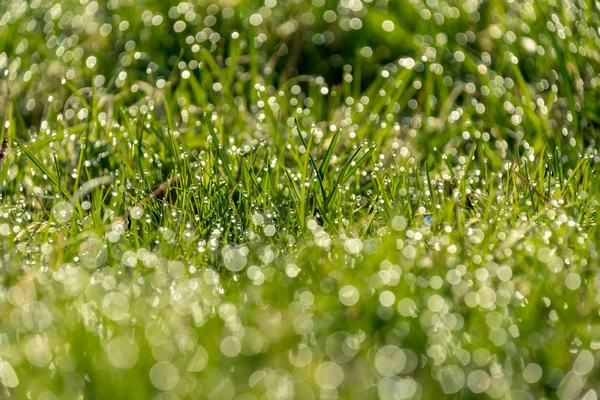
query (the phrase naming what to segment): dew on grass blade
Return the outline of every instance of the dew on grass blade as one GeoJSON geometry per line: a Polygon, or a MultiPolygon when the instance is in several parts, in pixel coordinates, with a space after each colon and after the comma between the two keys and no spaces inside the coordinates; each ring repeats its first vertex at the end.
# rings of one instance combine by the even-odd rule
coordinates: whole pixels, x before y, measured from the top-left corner
{"type": "Polygon", "coordinates": [[[198,382],[196,389],[206,394],[206,397],[210,400],[229,400],[234,398],[236,385],[228,375],[218,369],[212,368],[207,368],[201,376],[198,382]]]}
{"type": "Polygon", "coordinates": [[[140,219],[143,217],[144,213],[142,208],[138,206],[135,206],[130,210],[129,217],[135,220],[140,219]]]}
{"type": "Polygon", "coordinates": [[[336,388],[341,385],[345,377],[343,369],[336,363],[329,361],[320,363],[315,370],[314,374],[316,383],[322,388],[327,389],[332,388],[336,388]]]}
{"type": "Polygon", "coordinates": [[[385,20],[382,24],[383,31],[390,32],[394,31],[394,29],[395,27],[393,22],[389,20],[385,20]]]}
{"type": "Polygon", "coordinates": [[[53,215],[57,222],[65,224],[70,221],[72,217],[73,213],[73,207],[71,203],[66,201],[60,201],[54,205],[53,210],[53,215]]]}
{"type": "Polygon", "coordinates": [[[360,295],[358,291],[353,285],[347,285],[342,287],[339,291],[339,298],[340,302],[346,306],[351,306],[355,304],[359,301],[360,295]]]}
{"type": "Polygon", "coordinates": [[[17,375],[15,371],[10,363],[6,361],[0,361],[0,382],[5,386],[9,388],[16,388],[19,384],[19,380],[17,375]]]}
{"type": "Polygon", "coordinates": [[[124,294],[116,292],[112,292],[103,297],[102,304],[102,309],[105,315],[113,321],[117,321],[121,320],[127,316],[129,311],[129,302],[127,298],[124,294]]]}
{"type": "Polygon", "coordinates": [[[228,336],[221,341],[220,348],[222,353],[227,357],[233,358],[237,356],[241,352],[242,346],[241,341],[237,338],[232,336],[228,336]]]}
{"type": "Polygon", "coordinates": [[[258,329],[248,327],[244,329],[244,335],[241,341],[242,348],[240,352],[246,356],[251,356],[255,355],[259,353],[263,350],[264,343],[264,339],[262,335],[258,329]]]}
{"type": "Polygon", "coordinates": [[[568,372],[565,376],[561,381],[556,393],[561,400],[568,400],[576,398],[579,395],[583,388],[583,381],[581,377],[573,372],[568,372]]]}
{"type": "Polygon", "coordinates": [[[375,367],[380,374],[384,376],[393,376],[402,372],[406,364],[407,359],[405,353],[399,348],[392,345],[387,345],[378,350],[375,356],[375,367]]]}
{"type": "Polygon", "coordinates": [[[343,331],[339,331],[330,335],[327,339],[325,343],[325,351],[329,358],[334,361],[338,363],[343,363],[348,361],[352,359],[354,353],[347,345],[347,340],[352,336],[348,333],[343,331]]]}
{"type": "Polygon", "coordinates": [[[295,264],[294,264],[291,263],[286,266],[286,274],[291,278],[295,278],[300,272],[300,268],[295,264]]]}
{"type": "Polygon", "coordinates": [[[133,367],[137,362],[139,355],[139,346],[133,339],[124,336],[120,336],[112,339],[107,346],[107,353],[110,361],[116,368],[128,369],[133,367]]]}
{"type": "Polygon", "coordinates": [[[179,380],[179,373],[176,367],[172,363],[166,362],[159,362],[150,369],[149,376],[152,383],[157,389],[165,391],[172,390],[177,384],[179,380]]]}
{"type": "Polygon", "coordinates": [[[94,236],[88,236],[80,245],[78,254],[81,262],[84,267],[91,269],[102,267],[107,262],[108,254],[106,244],[101,240],[94,236]]]}
{"type": "Polygon", "coordinates": [[[225,245],[221,251],[223,257],[223,261],[226,268],[233,272],[237,272],[242,270],[245,266],[247,262],[247,249],[243,247],[239,248],[231,247],[233,246],[225,245]]]}
{"type": "Polygon", "coordinates": [[[354,255],[360,253],[363,247],[363,243],[359,239],[355,238],[350,238],[352,239],[347,239],[344,244],[344,248],[348,254],[354,255]]]}
{"type": "Polygon", "coordinates": [[[197,372],[202,371],[206,366],[210,357],[204,347],[198,345],[192,354],[188,361],[187,366],[188,371],[197,372]]]}
{"type": "Polygon", "coordinates": [[[582,400],[597,400],[597,394],[595,390],[594,389],[590,389],[582,398],[582,400]]]}
{"type": "Polygon", "coordinates": [[[49,364],[52,358],[52,354],[47,342],[47,339],[41,336],[37,335],[30,338],[25,347],[25,353],[29,362],[33,365],[37,367],[42,368],[49,364]]]}
{"type": "Polygon", "coordinates": [[[23,306],[22,313],[22,320],[24,325],[31,331],[39,333],[44,331],[52,324],[52,316],[47,306],[43,303],[35,301],[30,301],[23,306]]]}
{"type": "Polygon", "coordinates": [[[296,348],[291,348],[288,353],[288,358],[291,364],[299,368],[306,367],[312,362],[313,356],[312,350],[307,346],[303,344],[299,344],[296,348]]]}
{"type": "Polygon", "coordinates": [[[465,375],[463,371],[458,367],[453,365],[449,365],[442,368],[438,371],[436,379],[438,380],[444,393],[447,394],[451,394],[456,393],[462,389],[464,384],[465,379],[465,375]]]}
{"type": "Polygon", "coordinates": [[[416,317],[419,310],[416,304],[412,299],[408,298],[403,298],[397,302],[397,309],[400,315],[404,317],[416,317]]]}
{"type": "Polygon", "coordinates": [[[573,371],[580,376],[584,376],[590,373],[594,367],[595,363],[595,359],[593,355],[590,351],[586,350],[582,350],[577,357],[573,366],[573,371]]]}
{"type": "Polygon", "coordinates": [[[484,371],[480,370],[475,370],[469,374],[467,380],[467,384],[469,388],[472,392],[477,394],[485,392],[488,388],[490,384],[490,378],[488,374],[484,371]]]}
{"type": "Polygon", "coordinates": [[[434,312],[438,312],[442,311],[443,308],[445,304],[444,305],[444,300],[441,296],[437,295],[434,295],[430,296],[427,302],[428,306],[429,309],[434,312]]]}
{"type": "Polygon", "coordinates": [[[395,303],[395,296],[393,292],[389,291],[385,291],[380,294],[379,299],[380,302],[383,306],[390,307],[395,303]]]}
{"type": "Polygon", "coordinates": [[[121,261],[122,265],[126,267],[133,268],[137,265],[138,260],[135,253],[132,251],[125,251],[121,257],[121,261]]]}

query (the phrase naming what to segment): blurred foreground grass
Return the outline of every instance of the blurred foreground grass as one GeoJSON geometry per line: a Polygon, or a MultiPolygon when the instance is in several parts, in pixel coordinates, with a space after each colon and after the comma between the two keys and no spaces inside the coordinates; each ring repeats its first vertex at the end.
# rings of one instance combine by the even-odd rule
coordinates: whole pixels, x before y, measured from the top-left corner
{"type": "Polygon", "coordinates": [[[0,139],[6,139],[0,158],[0,375],[3,397],[38,399],[317,399],[428,399],[433,398],[596,399],[599,387],[600,314],[597,211],[599,191],[598,168],[600,6],[593,1],[313,1],[91,1],[11,0],[0,3],[0,139]]]}

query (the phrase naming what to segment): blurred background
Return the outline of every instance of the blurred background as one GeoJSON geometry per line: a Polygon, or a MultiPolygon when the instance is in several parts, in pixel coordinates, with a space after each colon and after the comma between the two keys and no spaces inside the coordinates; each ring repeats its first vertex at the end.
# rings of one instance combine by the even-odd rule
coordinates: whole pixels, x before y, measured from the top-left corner
{"type": "MultiPolygon", "coordinates": [[[[40,0],[7,0],[0,3],[0,115],[7,115],[11,100],[27,130],[55,112],[77,105],[64,103],[72,93],[65,82],[89,96],[93,91],[110,95],[107,100],[118,108],[138,100],[139,95],[132,95],[130,87],[176,88],[183,76],[194,75],[206,99],[214,103],[220,87],[229,86],[241,102],[255,103],[254,84],[264,85],[272,91],[298,84],[304,93],[316,77],[331,89],[325,98],[342,92],[344,85],[349,86],[345,93],[358,99],[386,69],[393,76],[398,69],[412,68],[411,84],[402,89],[410,93],[395,112],[397,119],[416,116],[427,125],[424,131],[437,132],[448,114],[455,110],[464,111],[480,104],[469,120],[497,137],[519,140],[527,130],[558,138],[582,137],[581,148],[597,138],[598,108],[599,19],[596,5],[589,1],[570,2],[486,0],[447,1],[433,0],[267,0],[263,1],[199,0],[184,2],[156,0],[64,1],[40,0]]],[[[332,102],[321,102],[320,120],[334,119],[332,102]]]]}

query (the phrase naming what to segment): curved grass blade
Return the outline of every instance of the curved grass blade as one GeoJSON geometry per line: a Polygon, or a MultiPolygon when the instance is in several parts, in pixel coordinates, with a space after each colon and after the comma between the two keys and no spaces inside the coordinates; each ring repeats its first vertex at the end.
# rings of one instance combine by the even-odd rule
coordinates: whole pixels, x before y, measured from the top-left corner
{"type": "Polygon", "coordinates": [[[210,134],[212,138],[213,145],[218,159],[220,159],[224,170],[229,182],[233,186],[235,186],[235,179],[231,170],[230,166],[229,161],[226,154],[221,147],[219,142],[218,137],[210,120],[207,115],[203,115],[202,119],[208,128],[210,134]]]}
{"type": "Polygon", "coordinates": [[[65,189],[61,187],[56,176],[31,152],[28,148],[17,141],[17,144],[19,148],[36,166],[50,181],[57,191],[62,194],[66,198],[70,200],[71,196],[65,189]]]}

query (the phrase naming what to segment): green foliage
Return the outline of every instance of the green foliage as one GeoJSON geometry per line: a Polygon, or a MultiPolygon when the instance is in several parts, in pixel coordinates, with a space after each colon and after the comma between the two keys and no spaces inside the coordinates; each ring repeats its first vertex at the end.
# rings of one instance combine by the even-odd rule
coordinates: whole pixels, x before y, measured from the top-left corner
{"type": "Polygon", "coordinates": [[[477,2],[320,0],[290,1],[30,1],[0,1],[0,136],[8,145],[0,153],[0,367],[3,396],[44,400],[56,398],[165,399],[342,398],[420,399],[453,398],[597,398],[600,298],[599,233],[596,220],[600,187],[598,176],[598,65],[600,58],[598,3],[489,1],[477,2]]]}

